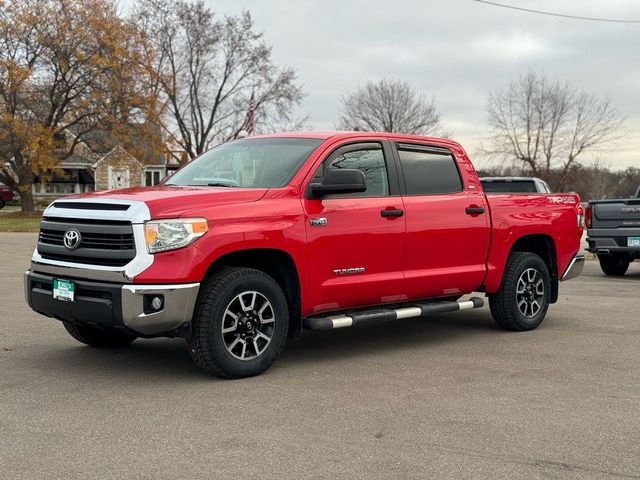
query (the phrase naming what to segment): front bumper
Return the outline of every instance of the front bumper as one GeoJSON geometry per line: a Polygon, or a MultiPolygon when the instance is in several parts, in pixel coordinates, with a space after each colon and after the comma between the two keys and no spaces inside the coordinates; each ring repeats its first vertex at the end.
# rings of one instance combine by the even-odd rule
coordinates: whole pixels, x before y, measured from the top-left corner
{"type": "Polygon", "coordinates": [[[145,285],[110,283],[63,277],[74,282],[76,289],[74,302],[64,302],[53,298],[52,286],[54,277],[49,275],[28,270],[24,275],[26,301],[33,310],[44,315],[58,319],[108,329],[126,330],[141,336],[157,336],[172,333],[191,322],[199,289],[199,283],[164,285],[145,285]],[[162,299],[162,307],[156,311],[150,306],[150,300],[157,296],[162,299]]]}
{"type": "Polygon", "coordinates": [[[581,254],[577,254],[572,260],[567,268],[563,274],[560,280],[563,281],[574,279],[582,274],[584,268],[585,256],[581,254]]]}

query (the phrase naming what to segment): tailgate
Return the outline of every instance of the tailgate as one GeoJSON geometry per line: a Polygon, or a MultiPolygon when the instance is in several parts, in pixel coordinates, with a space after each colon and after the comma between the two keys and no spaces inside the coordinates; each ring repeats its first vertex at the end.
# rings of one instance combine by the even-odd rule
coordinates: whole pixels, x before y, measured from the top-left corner
{"type": "Polygon", "coordinates": [[[621,199],[617,200],[610,200],[591,202],[592,213],[592,228],[602,229],[633,228],[640,228],[640,199],[621,199]]]}

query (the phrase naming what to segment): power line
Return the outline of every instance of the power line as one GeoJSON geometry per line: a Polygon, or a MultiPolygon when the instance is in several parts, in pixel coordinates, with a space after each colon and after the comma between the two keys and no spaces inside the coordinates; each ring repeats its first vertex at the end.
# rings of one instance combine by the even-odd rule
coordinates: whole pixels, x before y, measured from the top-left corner
{"type": "Polygon", "coordinates": [[[563,14],[546,11],[525,8],[496,2],[487,0],[474,0],[477,2],[494,6],[530,13],[558,17],[581,20],[602,22],[625,23],[640,23],[640,20],[613,19],[607,18],[591,17],[563,14]]]}

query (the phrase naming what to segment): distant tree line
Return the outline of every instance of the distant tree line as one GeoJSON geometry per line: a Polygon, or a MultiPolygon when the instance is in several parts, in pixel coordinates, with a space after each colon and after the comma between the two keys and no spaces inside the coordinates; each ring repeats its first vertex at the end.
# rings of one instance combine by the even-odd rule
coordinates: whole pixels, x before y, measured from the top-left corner
{"type": "MultiPolygon", "coordinates": [[[[573,192],[578,193],[582,201],[607,198],[628,198],[634,195],[640,185],[640,168],[630,167],[624,170],[612,170],[607,167],[596,164],[590,166],[586,166],[576,163],[566,171],[560,168],[552,169],[547,173],[538,176],[546,181],[554,192],[573,192]]],[[[480,176],[533,176],[531,171],[518,166],[497,166],[495,167],[483,168],[478,171],[480,176]]]]}

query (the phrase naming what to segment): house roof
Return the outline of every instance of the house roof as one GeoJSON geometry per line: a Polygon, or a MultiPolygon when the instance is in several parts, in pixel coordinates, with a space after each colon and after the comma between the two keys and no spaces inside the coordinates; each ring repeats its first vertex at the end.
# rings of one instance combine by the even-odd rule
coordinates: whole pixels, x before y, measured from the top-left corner
{"type": "Polygon", "coordinates": [[[86,169],[90,168],[93,162],[87,158],[74,154],[59,162],[57,165],[60,168],[86,168],[86,169]]]}
{"type": "Polygon", "coordinates": [[[161,128],[157,125],[150,123],[131,123],[126,125],[126,130],[129,132],[126,139],[119,138],[109,130],[103,129],[96,129],[89,132],[84,135],[82,140],[84,144],[88,146],[90,150],[100,155],[104,155],[110,153],[116,146],[121,146],[130,153],[143,164],[156,165],[164,165],[165,159],[163,152],[164,146],[161,128]]]}
{"type": "Polygon", "coordinates": [[[116,155],[120,155],[121,156],[126,157],[132,161],[142,165],[143,164],[139,160],[129,153],[128,154],[127,150],[120,145],[117,145],[110,150],[100,158],[92,165],[94,168],[100,163],[116,155]]]}

